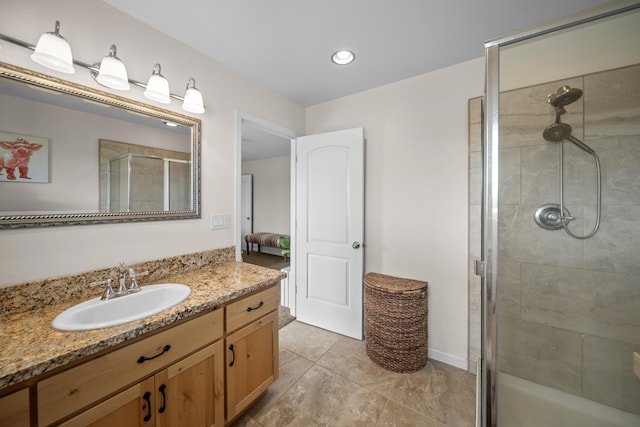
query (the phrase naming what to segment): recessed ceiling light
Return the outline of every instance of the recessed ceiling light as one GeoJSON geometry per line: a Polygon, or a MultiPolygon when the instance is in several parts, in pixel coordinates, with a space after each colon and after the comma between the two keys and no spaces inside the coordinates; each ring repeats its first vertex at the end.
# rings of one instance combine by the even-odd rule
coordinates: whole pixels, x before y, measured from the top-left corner
{"type": "Polygon", "coordinates": [[[355,57],[354,53],[348,50],[342,50],[335,52],[331,57],[332,62],[333,62],[338,65],[346,65],[352,62],[355,58],[355,57]]]}
{"type": "Polygon", "coordinates": [[[169,122],[165,121],[164,124],[167,126],[172,127],[176,127],[180,126],[178,124],[173,122],[169,122]]]}

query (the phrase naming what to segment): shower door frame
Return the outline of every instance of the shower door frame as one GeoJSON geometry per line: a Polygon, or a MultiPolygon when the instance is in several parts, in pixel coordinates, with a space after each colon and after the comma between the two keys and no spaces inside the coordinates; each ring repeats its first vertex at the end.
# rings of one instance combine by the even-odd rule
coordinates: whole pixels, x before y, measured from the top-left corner
{"type": "Polygon", "coordinates": [[[498,262],[498,205],[499,183],[499,146],[500,48],[519,42],[640,8],[640,4],[635,0],[617,0],[534,27],[488,40],[485,44],[485,92],[483,102],[482,136],[483,144],[482,243],[481,267],[478,272],[482,279],[481,340],[481,362],[480,369],[481,389],[479,395],[480,416],[476,424],[483,427],[493,427],[497,426],[497,328],[497,312],[498,286],[497,282],[498,262]]]}
{"type": "MultiPolygon", "coordinates": [[[[191,160],[185,160],[166,157],[133,153],[126,153],[109,160],[109,179],[107,182],[107,193],[109,196],[107,199],[107,211],[111,213],[111,186],[112,162],[118,160],[127,159],[127,207],[126,212],[130,212],[131,200],[131,179],[132,169],[131,162],[133,157],[138,158],[158,160],[163,161],[163,211],[170,211],[170,163],[191,164],[191,160]]],[[[191,194],[189,201],[191,207],[193,204],[193,194],[191,194]]]]}

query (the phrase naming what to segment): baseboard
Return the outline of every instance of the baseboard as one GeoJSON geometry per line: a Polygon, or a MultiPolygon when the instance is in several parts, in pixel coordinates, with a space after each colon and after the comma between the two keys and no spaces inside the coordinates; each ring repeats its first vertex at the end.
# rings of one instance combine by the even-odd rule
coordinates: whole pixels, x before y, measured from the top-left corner
{"type": "Polygon", "coordinates": [[[432,359],[464,370],[468,370],[468,362],[466,358],[463,358],[446,353],[432,348],[428,348],[428,355],[429,359],[432,359]]]}

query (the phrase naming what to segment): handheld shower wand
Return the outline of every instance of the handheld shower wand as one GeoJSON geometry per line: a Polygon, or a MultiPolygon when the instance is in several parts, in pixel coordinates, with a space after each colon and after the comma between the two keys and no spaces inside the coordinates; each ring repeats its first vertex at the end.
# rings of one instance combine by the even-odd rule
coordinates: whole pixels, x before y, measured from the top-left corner
{"type": "MultiPolygon", "coordinates": [[[[566,114],[565,106],[578,100],[583,94],[582,90],[564,85],[556,93],[547,95],[546,101],[555,108],[556,116],[555,123],[544,129],[543,134],[543,138],[550,142],[560,142],[560,205],[557,207],[559,212],[553,212],[554,217],[558,219],[567,234],[576,239],[587,239],[593,236],[599,228],[601,215],[601,171],[599,158],[596,152],[586,144],[571,134],[572,130],[571,126],[561,122],[561,115],[566,114]],[[581,236],[574,234],[568,227],[568,223],[575,218],[565,213],[564,198],[564,142],[565,140],[570,142],[593,157],[595,162],[597,175],[597,189],[596,193],[597,201],[597,213],[595,225],[591,232],[585,235],[581,236]]],[[[540,218],[541,212],[549,212],[548,204],[545,209],[539,210],[536,214],[536,222],[541,223],[545,223],[544,218],[540,218]]]]}

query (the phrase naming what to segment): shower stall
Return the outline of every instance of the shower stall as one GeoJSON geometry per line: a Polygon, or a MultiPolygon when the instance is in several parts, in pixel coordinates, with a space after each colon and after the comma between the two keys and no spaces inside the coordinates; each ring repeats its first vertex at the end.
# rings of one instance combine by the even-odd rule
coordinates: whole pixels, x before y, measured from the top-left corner
{"type": "Polygon", "coordinates": [[[156,156],[131,153],[126,153],[109,160],[108,181],[108,212],[172,211],[187,210],[192,206],[191,194],[190,161],[156,156]]]}
{"type": "MultiPolygon", "coordinates": [[[[478,299],[478,327],[481,331],[477,346],[470,342],[470,361],[478,352],[481,383],[479,425],[507,427],[569,427],[640,426],[640,365],[634,373],[634,353],[640,354],[640,2],[614,1],[541,27],[489,41],[486,45],[487,72],[486,91],[482,109],[470,102],[470,132],[475,128],[484,141],[470,147],[471,191],[483,189],[475,200],[480,218],[477,269],[481,282],[476,291],[470,286],[470,300],[478,299]],[[482,184],[473,182],[475,168],[482,184]]],[[[474,194],[470,195],[470,213],[474,211],[474,194]]],[[[470,302],[470,320],[475,315],[470,302]]]]}

